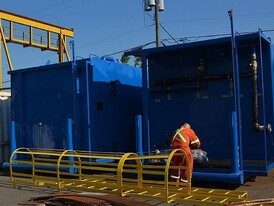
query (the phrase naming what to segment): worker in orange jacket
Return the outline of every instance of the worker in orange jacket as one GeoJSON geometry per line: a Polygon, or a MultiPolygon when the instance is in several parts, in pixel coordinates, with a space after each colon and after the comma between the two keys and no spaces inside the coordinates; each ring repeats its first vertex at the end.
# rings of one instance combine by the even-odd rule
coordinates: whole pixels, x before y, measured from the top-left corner
{"type": "MultiPolygon", "coordinates": [[[[187,182],[188,176],[189,175],[190,175],[190,179],[192,177],[193,165],[194,160],[193,157],[191,149],[195,149],[200,147],[201,144],[199,138],[191,128],[191,127],[188,123],[184,123],[179,129],[177,129],[172,139],[171,145],[171,149],[183,149],[186,153],[188,160],[189,160],[190,174],[185,170],[182,171],[182,176],[180,173],[180,169],[172,169],[171,174],[171,181],[176,182],[187,182]]],[[[173,166],[177,166],[186,165],[186,161],[184,157],[182,156],[178,156],[174,155],[172,159],[173,165],[173,166]]]]}

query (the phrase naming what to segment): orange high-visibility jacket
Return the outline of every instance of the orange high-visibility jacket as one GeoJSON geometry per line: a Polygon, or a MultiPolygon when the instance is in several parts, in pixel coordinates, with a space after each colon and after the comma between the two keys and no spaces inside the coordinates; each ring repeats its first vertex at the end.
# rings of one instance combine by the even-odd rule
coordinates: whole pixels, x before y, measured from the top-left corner
{"type": "Polygon", "coordinates": [[[174,149],[183,149],[189,151],[190,151],[190,147],[194,149],[200,147],[201,144],[199,139],[198,137],[192,129],[188,128],[181,128],[177,130],[174,136],[171,144],[171,148],[174,149]]]}

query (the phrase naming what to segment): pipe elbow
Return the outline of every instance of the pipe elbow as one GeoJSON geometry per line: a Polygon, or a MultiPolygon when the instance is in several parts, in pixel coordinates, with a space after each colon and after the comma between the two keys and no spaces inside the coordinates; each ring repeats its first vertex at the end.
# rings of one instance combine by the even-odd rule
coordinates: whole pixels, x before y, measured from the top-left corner
{"type": "Polygon", "coordinates": [[[260,123],[256,123],[255,122],[254,127],[257,131],[264,131],[271,132],[272,130],[272,125],[271,124],[263,125],[258,124],[260,123]]]}
{"type": "Polygon", "coordinates": [[[254,123],[253,125],[255,129],[259,131],[260,130],[260,126],[259,123],[254,123]]]}

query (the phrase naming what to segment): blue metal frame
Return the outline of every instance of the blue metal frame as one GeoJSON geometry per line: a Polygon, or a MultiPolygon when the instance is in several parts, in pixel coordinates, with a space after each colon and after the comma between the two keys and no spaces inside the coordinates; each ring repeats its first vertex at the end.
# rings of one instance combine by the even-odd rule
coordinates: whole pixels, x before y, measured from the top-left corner
{"type": "Polygon", "coordinates": [[[149,107],[147,103],[148,101],[149,93],[148,95],[149,87],[149,72],[147,59],[145,55],[143,55],[142,58],[142,71],[143,93],[142,91],[143,97],[143,114],[144,118],[143,119],[144,125],[143,123],[144,131],[144,146],[145,150],[149,153],[151,152],[150,137],[150,128],[149,111],[149,107]]]}
{"type": "Polygon", "coordinates": [[[90,90],[89,81],[90,83],[89,78],[89,65],[93,65],[91,64],[91,60],[87,61],[86,62],[86,96],[87,112],[87,130],[88,136],[87,134],[88,142],[88,149],[91,150],[91,128],[90,111],[90,90]]]}
{"type": "MultiPolygon", "coordinates": [[[[265,97],[264,80],[264,73],[263,58],[262,41],[262,32],[263,31],[259,30],[259,46],[260,54],[260,58],[261,78],[261,85],[262,89],[261,90],[262,95],[262,99],[263,105],[262,103],[263,119],[263,125],[266,125],[265,107],[265,97]]],[[[265,148],[267,148],[266,137],[266,130],[264,130],[264,142],[265,148]]],[[[265,150],[265,161],[266,159],[265,165],[267,168],[267,150],[265,150]]]]}
{"type": "MultiPolygon", "coordinates": [[[[231,38],[232,50],[233,70],[233,77],[234,91],[234,95],[235,101],[234,105],[236,113],[236,117],[232,116],[235,118],[238,118],[233,122],[236,123],[237,123],[237,136],[239,143],[239,155],[240,161],[239,161],[241,171],[243,168],[242,148],[242,125],[241,110],[240,91],[240,84],[238,56],[238,52],[236,39],[234,31],[233,18],[232,11],[229,11],[231,24],[231,38]]],[[[238,144],[236,146],[234,143],[234,150],[237,150],[238,144]]]]}

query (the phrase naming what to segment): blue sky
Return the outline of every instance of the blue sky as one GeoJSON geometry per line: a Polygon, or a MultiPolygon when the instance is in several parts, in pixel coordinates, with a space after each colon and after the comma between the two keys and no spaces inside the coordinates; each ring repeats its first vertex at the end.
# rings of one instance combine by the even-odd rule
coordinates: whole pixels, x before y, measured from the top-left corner
{"type": "MultiPolygon", "coordinates": [[[[50,23],[60,26],[74,29],[75,35],[75,46],[76,56],[87,57],[91,54],[95,54],[99,56],[106,55],[155,41],[155,28],[153,18],[154,12],[144,12],[143,5],[143,0],[46,0],[30,0],[26,1],[18,0],[1,0],[0,9],[50,23]]],[[[204,40],[198,36],[221,34],[230,34],[230,22],[227,13],[229,9],[233,9],[234,26],[234,30],[240,33],[257,31],[259,28],[263,30],[274,30],[274,0],[165,0],[165,11],[160,13],[160,21],[162,25],[168,33],[162,28],[160,33],[160,37],[167,45],[175,43],[171,40],[163,40],[166,39],[171,39],[170,35],[175,38],[196,37],[188,39],[190,41],[204,40]]],[[[18,69],[43,65],[48,61],[55,64],[58,60],[57,54],[53,52],[42,52],[38,49],[32,48],[23,48],[23,46],[8,44],[14,68],[18,69]]],[[[10,76],[6,75],[8,67],[3,50],[3,81],[8,81],[10,76]]],[[[274,40],[274,32],[265,32],[265,35],[270,37],[274,40]]],[[[122,54],[117,54],[113,56],[119,59],[122,54]]]]}

